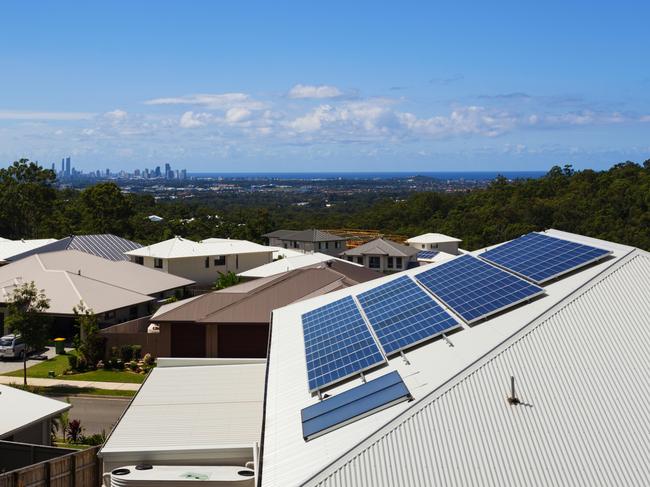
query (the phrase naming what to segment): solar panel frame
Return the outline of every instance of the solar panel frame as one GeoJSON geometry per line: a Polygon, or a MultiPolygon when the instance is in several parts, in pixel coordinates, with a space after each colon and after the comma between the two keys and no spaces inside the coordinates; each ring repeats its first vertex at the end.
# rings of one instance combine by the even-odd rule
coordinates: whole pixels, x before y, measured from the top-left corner
{"type": "Polygon", "coordinates": [[[538,284],[542,284],[551,280],[598,261],[613,253],[604,249],[571,241],[548,235],[535,232],[532,232],[523,236],[505,243],[480,254],[480,258],[538,284]],[[567,260],[567,253],[571,253],[571,258],[567,260]],[[545,254],[543,258],[539,255],[542,251],[545,254]],[[566,266],[571,261],[573,265],[566,266]],[[556,269],[557,272],[550,271],[556,269]]]}
{"type": "Polygon", "coordinates": [[[420,283],[466,322],[470,324],[534,298],[544,293],[544,289],[498,267],[468,254],[466,254],[415,275],[415,279],[420,283]]]}
{"type": "Polygon", "coordinates": [[[348,296],[301,315],[309,389],[311,393],[325,388],[330,385],[385,363],[386,359],[352,297],[348,296]]]}
{"type": "Polygon", "coordinates": [[[359,294],[356,297],[381,346],[387,356],[394,354],[462,326],[456,319],[452,316],[411,278],[407,276],[402,276],[394,280],[359,294]]]}

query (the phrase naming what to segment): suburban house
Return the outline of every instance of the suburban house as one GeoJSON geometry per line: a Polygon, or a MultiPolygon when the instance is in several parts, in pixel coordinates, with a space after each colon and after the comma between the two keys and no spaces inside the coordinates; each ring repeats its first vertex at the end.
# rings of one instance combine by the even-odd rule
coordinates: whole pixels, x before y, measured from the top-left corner
{"type": "MultiPolygon", "coordinates": [[[[284,257],[269,263],[238,274],[241,278],[256,278],[267,277],[297,269],[335,260],[343,261],[342,260],[327,254],[318,252],[311,254],[299,254],[295,256],[284,257]]],[[[361,264],[354,264],[359,266],[361,264]]]]}
{"type": "Polygon", "coordinates": [[[147,333],[147,327],[142,326],[136,335],[128,325],[111,327],[102,332],[107,339],[107,347],[116,346],[129,342],[142,345],[143,354],[148,352],[158,357],[189,357],[264,358],[267,353],[269,324],[272,310],[302,299],[330,292],[381,277],[379,273],[345,262],[336,260],[250,281],[221,290],[163,305],[149,320],[158,326],[159,333],[147,333]]]}
{"type": "Polygon", "coordinates": [[[4,414],[0,414],[0,440],[24,443],[35,445],[51,445],[51,420],[71,408],[70,404],[16,388],[0,384],[0,410],[4,414]]]}
{"type": "Polygon", "coordinates": [[[417,265],[417,261],[416,257],[418,250],[412,247],[403,245],[386,239],[378,238],[354,248],[346,250],[340,254],[341,257],[350,261],[380,272],[393,272],[402,271],[412,266],[417,265]]]}
{"type": "MultiPolygon", "coordinates": [[[[191,466],[192,472],[209,473],[214,477],[221,475],[225,485],[228,480],[234,480],[243,487],[254,486],[254,466],[258,455],[262,428],[264,385],[266,366],[265,359],[178,359],[162,358],[151,372],[110,434],[98,455],[103,461],[103,472],[109,473],[118,467],[151,464],[153,468],[143,473],[156,474],[169,473],[175,481],[191,466]],[[249,484],[242,476],[241,471],[251,475],[249,484]],[[201,466],[214,467],[207,470],[201,466]]],[[[125,480],[138,473],[132,467],[125,480]]],[[[157,477],[149,477],[151,486],[161,479],[157,477]]],[[[181,485],[170,481],[169,485],[181,485]]]]}
{"type": "Polygon", "coordinates": [[[110,260],[117,261],[130,259],[123,253],[142,247],[142,245],[127,239],[111,234],[95,234],[93,235],[72,235],[52,242],[31,250],[16,255],[6,260],[13,261],[33,255],[62,250],[76,250],[100,257],[110,260]]]}
{"type": "Polygon", "coordinates": [[[33,255],[4,266],[0,268],[0,329],[4,328],[4,313],[13,289],[22,284],[33,281],[38,289],[42,289],[49,300],[50,309],[46,313],[53,318],[53,335],[67,337],[72,336],[74,320],[73,308],[82,301],[97,314],[101,326],[107,326],[150,315],[155,303],[171,296],[183,296],[185,288],[195,283],[191,280],[153,270],[125,261],[112,261],[76,250],[65,250],[33,255]]]}
{"type": "Polygon", "coordinates": [[[0,238],[0,266],[4,265],[11,261],[13,257],[54,242],[56,242],[56,239],[14,240],[0,238]]]}
{"type": "Polygon", "coordinates": [[[644,398],[650,396],[647,317],[650,313],[650,254],[640,249],[554,230],[529,234],[509,242],[306,299],[272,310],[267,366],[245,359],[161,359],[101,450],[105,472],[124,465],[135,480],[134,464],[151,462],[154,474],[178,475],[196,464],[201,475],[244,472],[256,486],[429,485],[620,485],[646,485],[650,472],[646,453],[650,446],[650,435],[640,434],[650,412],[644,398]]]}
{"type": "Polygon", "coordinates": [[[220,273],[234,272],[239,273],[262,265],[271,262],[274,249],[248,241],[242,240],[212,238],[197,242],[177,236],[171,239],[148,246],[126,252],[132,262],[146,267],[189,279],[204,287],[212,285],[218,278],[220,273]]]}
{"type": "Polygon", "coordinates": [[[339,236],[320,230],[314,229],[300,231],[288,230],[278,230],[262,235],[263,237],[267,238],[269,246],[275,246],[295,250],[306,253],[318,252],[334,256],[338,256],[340,252],[346,248],[346,244],[347,238],[339,236]]]}
{"type": "Polygon", "coordinates": [[[421,251],[440,251],[457,256],[459,252],[459,245],[462,240],[439,233],[427,233],[407,239],[406,242],[408,245],[421,251]]]}

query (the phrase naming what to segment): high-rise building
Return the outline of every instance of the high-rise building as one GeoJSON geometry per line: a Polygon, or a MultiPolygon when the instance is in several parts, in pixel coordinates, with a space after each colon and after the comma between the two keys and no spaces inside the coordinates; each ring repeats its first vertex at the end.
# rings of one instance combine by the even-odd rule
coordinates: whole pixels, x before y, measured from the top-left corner
{"type": "Polygon", "coordinates": [[[166,179],[170,179],[173,178],[173,175],[170,164],[166,162],[165,167],[165,177],[166,179]]]}
{"type": "Polygon", "coordinates": [[[187,178],[187,173],[186,169],[182,169],[181,172],[181,178],[182,180],[186,180],[187,178]]]}
{"type": "Polygon", "coordinates": [[[156,166],[155,171],[155,177],[161,177],[161,171],[160,166],[156,166]]]}
{"type": "Polygon", "coordinates": [[[108,177],[110,176],[110,169],[108,168],[106,168],[105,172],[105,176],[108,177]]]}
{"type": "Polygon", "coordinates": [[[61,163],[61,174],[64,175],[65,173],[65,160],[66,159],[62,158],[61,163]]]}
{"type": "Polygon", "coordinates": [[[72,158],[69,157],[65,158],[65,173],[67,177],[70,177],[71,175],[71,159],[72,158]]]}

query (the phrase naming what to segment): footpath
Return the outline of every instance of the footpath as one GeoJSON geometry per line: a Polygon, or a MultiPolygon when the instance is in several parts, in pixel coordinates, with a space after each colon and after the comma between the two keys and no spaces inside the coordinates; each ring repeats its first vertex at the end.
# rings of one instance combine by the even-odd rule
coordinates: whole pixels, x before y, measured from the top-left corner
{"type": "MultiPolygon", "coordinates": [[[[103,389],[114,390],[124,390],[137,391],[141,384],[135,383],[108,382],[92,381],[66,380],[43,378],[28,378],[28,385],[43,387],[62,386],[70,387],[103,389]]],[[[23,377],[0,376],[0,384],[23,384],[23,377]]]]}

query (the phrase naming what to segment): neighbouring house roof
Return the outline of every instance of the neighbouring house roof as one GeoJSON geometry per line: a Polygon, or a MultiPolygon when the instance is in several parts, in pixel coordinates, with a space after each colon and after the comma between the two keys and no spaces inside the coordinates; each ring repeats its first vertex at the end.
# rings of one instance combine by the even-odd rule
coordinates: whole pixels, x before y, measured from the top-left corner
{"type": "Polygon", "coordinates": [[[35,249],[57,241],[53,239],[17,240],[10,240],[2,239],[0,242],[0,262],[6,262],[10,260],[15,256],[34,249],[35,249]]]}
{"type": "Polygon", "coordinates": [[[262,235],[263,237],[270,238],[277,238],[282,240],[286,240],[308,242],[339,241],[347,240],[346,238],[320,230],[314,229],[297,231],[293,230],[278,230],[262,235]]]}
{"type": "Polygon", "coordinates": [[[148,246],[142,247],[125,253],[130,256],[152,257],[166,259],[240,254],[255,253],[270,253],[275,249],[244,240],[224,239],[207,239],[201,242],[197,242],[180,237],[174,237],[174,238],[148,246]]]}
{"type": "MultiPolygon", "coordinates": [[[[273,310],[266,391],[261,485],[343,485],[351,483],[366,485],[500,485],[511,483],[534,485],[617,484],[622,477],[631,485],[643,484],[650,474],[645,452],[650,446],[648,436],[639,434],[639,425],[646,424],[650,408],[641,398],[650,396],[650,384],[644,375],[650,364],[646,350],[650,345],[650,329],[645,321],[650,312],[650,254],[630,247],[549,229],[546,234],[611,251],[609,257],[544,284],[545,295],[471,325],[465,325],[445,339],[432,339],[405,351],[405,357],[391,354],[384,365],[364,373],[368,382],[397,370],[414,399],[396,404],[309,441],[303,439],[301,410],[319,402],[309,391],[301,315],[347,296],[356,296],[379,285],[422,272],[441,264],[435,263],[273,310]],[[524,405],[512,406],[508,402],[511,375],[516,377],[517,395],[524,405]]],[[[334,385],[326,391],[333,398],[363,382],[355,378],[334,385]]]]}
{"type": "Polygon", "coordinates": [[[81,300],[97,314],[153,300],[152,296],[160,292],[193,284],[193,281],[125,261],[112,261],[76,250],[66,250],[33,255],[9,264],[0,268],[0,302],[5,302],[15,287],[23,283],[34,281],[37,288],[42,289],[50,300],[49,314],[73,314],[73,309],[81,300]]]}
{"type": "Polygon", "coordinates": [[[414,248],[391,241],[386,239],[378,238],[354,248],[341,252],[340,256],[384,255],[396,257],[410,257],[417,254],[418,250],[414,248]]]}
{"type": "MultiPolygon", "coordinates": [[[[255,278],[262,277],[266,277],[296,269],[311,266],[315,264],[336,260],[341,260],[332,256],[316,252],[312,254],[306,254],[300,253],[296,256],[283,258],[263,265],[238,274],[240,277],[251,277],[255,278]]],[[[354,264],[361,267],[359,264],[354,264]]]]}
{"type": "Polygon", "coordinates": [[[366,269],[362,271],[356,266],[343,262],[333,262],[330,266],[323,264],[254,280],[222,290],[162,306],[150,319],[154,322],[249,323],[269,323],[272,309],[284,306],[298,300],[354,285],[358,283],[381,277],[381,274],[366,269]]]}
{"type": "Polygon", "coordinates": [[[425,244],[434,243],[461,242],[463,240],[457,238],[438,233],[427,233],[413,237],[406,240],[407,243],[425,244]]]}
{"type": "Polygon", "coordinates": [[[185,360],[161,359],[157,367],[153,369],[99,452],[105,462],[124,461],[132,463],[133,454],[142,455],[135,463],[155,460],[157,454],[178,460],[180,454],[190,466],[192,462],[209,454],[213,459],[239,455],[240,449],[252,450],[260,438],[261,430],[265,367],[265,360],[199,359],[185,360]]]}
{"type": "Polygon", "coordinates": [[[125,260],[129,260],[125,252],[142,247],[141,244],[110,234],[97,234],[95,235],[76,235],[70,236],[40,247],[14,256],[8,260],[15,261],[37,253],[41,254],[48,252],[63,250],[77,250],[113,261],[125,260]]]}
{"type": "Polygon", "coordinates": [[[0,385],[0,418],[0,439],[10,436],[16,432],[29,426],[49,418],[54,417],[71,408],[70,404],[5,385],[0,385]]]}

